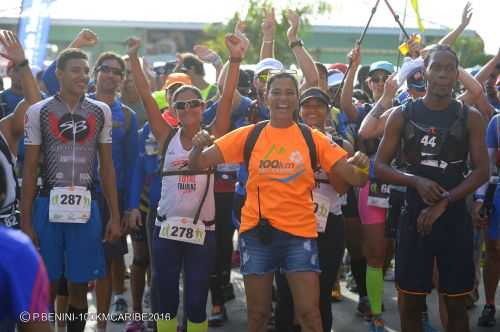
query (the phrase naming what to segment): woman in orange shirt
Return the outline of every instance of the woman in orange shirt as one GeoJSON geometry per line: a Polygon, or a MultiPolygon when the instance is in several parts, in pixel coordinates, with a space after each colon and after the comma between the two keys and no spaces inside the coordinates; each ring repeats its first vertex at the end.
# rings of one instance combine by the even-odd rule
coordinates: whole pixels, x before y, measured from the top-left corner
{"type": "MultiPolygon", "coordinates": [[[[299,103],[298,83],[294,76],[286,72],[280,72],[271,76],[267,82],[266,103],[270,110],[270,120],[258,135],[247,163],[249,174],[247,185],[247,198],[242,211],[240,234],[241,269],[244,279],[247,299],[249,332],[265,331],[270,314],[273,273],[280,269],[285,272],[292,292],[296,314],[303,331],[322,331],[320,312],[318,307],[319,295],[319,266],[316,240],[317,234],[312,195],[314,184],[314,172],[306,136],[295,121],[299,103]]],[[[362,170],[368,167],[369,161],[363,153],[356,153],[352,158],[346,159],[346,152],[337,145],[332,145],[325,135],[306,126],[315,149],[317,162],[329,175],[330,180],[335,187],[347,184],[361,187],[367,180],[367,174],[362,170]]],[[[205,168],[221,163],[243,163],[247,138],[257,125],[250,125],[236,130],[223,136],[214,142],[206,131],[200,131],[193,139],[193,148],[189,157],[191,169],[205,168]]]]}

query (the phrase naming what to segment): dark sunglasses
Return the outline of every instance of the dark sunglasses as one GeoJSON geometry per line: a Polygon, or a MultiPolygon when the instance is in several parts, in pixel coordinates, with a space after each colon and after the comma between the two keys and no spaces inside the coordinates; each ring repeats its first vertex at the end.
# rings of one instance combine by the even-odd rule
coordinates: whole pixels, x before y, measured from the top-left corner
{"type": "Polygon", "coordinates": [[[203,101],[199,99],[193,99],[195,100],[183,101],[178,101],[174,103],[174,108],[180,110],[184,110],[188,108],[196,108],[201,107],[201,106],[203,103],[203,101]]]}
{"type": "Polygon", "coordinates": [[[103,72],[109,74],[107,73],[111,73],[114,75],[119,76],[123,76],[124,73],[122,69],[111,67],[107,65],[100,65],[97,69],[98,72],[102,71],[103,72]]]}
{"type": "Polygon", "coordinates": [[[371,77],[371,81],[375,83],[384,82],[386,82],[389,76],[387,75],[383,75],[385,76],[375,76],[371,77]]]}

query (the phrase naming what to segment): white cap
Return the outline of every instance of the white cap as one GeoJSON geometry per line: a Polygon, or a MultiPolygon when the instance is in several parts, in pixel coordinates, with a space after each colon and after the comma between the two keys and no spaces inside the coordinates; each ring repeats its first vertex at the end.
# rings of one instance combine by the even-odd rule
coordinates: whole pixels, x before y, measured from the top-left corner
{"type": "Polygon", "coordinates": [[[262,71],[267,70],[283,70],[283,64],[279,61],[273,58],[267,58],[263,59],[256,65],[254,73],[257,75],[261,73],[262,71]]]}
{"type": "Polygon", "coordinates": [[[406,57],[397,75],[397,80],[398,86],[400,86],[412,75],[417,71],[421,71],[425,70],[424,61],[422,57],[415,58],[417,59],[412,59],[408,57],[406,57]]]}
{"type": "Polygon", "coordinates": [[[337,70],[332,70],[328,72],[328,87],[332,87],[341,84],[344,77],[344,75],[341,71],[337,70]]]}

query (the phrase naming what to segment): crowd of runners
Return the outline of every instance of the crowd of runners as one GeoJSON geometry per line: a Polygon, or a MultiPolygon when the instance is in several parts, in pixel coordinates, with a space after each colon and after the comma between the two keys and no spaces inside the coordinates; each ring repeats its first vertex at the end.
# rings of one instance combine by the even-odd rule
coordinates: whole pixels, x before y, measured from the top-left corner
{"type": "MultiPolygon", "coordinates": [[[[262,26],[262,44],[251,46],[241,23],[224,39],[230,58],[224,59],[202,44],[153,72],[140,57],[141,40],[128,38],[126,55],[102,52],[91,67],[84,49],[99,43],[97,34],[84,28],[48,68],[34,74],[14,33],[0,30],[0,41],[9,64],[10,88],[0,93],[0,227],[0,331],[48,331],[66,328],[68,332],[85,331],[88,291],[95,291],[97,312],[122,322],[126,313],[156,312],[159,318],[152,326],[138,318],[124,322],[123,331],[200,332],[224,325],[229,318],[224,305],[235,297],[230,276],[233,263],[239,259],[245,287],[248,331],[331,331],[333,327],[331,301],[339,296],[338,282],[342,264],[349,265],[349,287],[360,295],[353,314],[369,322],[369,332],[384,331],[384,282],[394,263],[402,332],[469,331],[471,325],[495,327],[495,295],[500,273],[500,187],[497,192],[500,155],[500,61],[500,52],[478,70],[463,69],[451,47],[471,20],[471,7],[465,6],[460,25],[435,44],[425,45],[422,36],[410,35],[406,42],[406,51],[398,65],[383,60],[362,66],[363,48],[361,39],[347,56],[346,63],[325,64],[315,61],[300,38],[300,16],[289,10],[287,36],[276,35],[274,12],[267,13],[262,26]],[[275,39],[286,38],[298,70],[287,69],[275,56],[275,39]],[[481,277],[484,281],[485,307],[478,321],[469,323],[467,309],[479,299],[481,277]],[[130,270],[131,304],[125,298],[127,235],[131,235],[133,260],[130,270]],[[249,47],[260,47],[260,61],[249,70],[240,68],[249,47]],[[22,319],[22,313],[69,313],[69,320],[22,319]],[[215,85],[205,81],[205,64],[213,65],[218,76],[215,85]],[[434,290],[439,293],[439,309],[426,305],[426,296],[434,290]],[[441,326],[430,326],[427,311],[440,310],[441,326]],[[232,248],[235,231],[238,235],[238,248],[232,248]],[[213,305],[207,315],[208,294],[213,305]]],[[[106,331],[107,319],[97,321],[97,332],[106,331]]]]}

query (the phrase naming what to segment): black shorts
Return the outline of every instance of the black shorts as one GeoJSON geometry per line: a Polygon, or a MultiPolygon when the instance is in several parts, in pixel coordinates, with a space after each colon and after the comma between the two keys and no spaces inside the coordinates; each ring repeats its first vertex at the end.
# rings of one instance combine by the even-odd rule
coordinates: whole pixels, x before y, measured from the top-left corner
{"type": "MultiPolygon", "coordinates": [[[[425,237],[418,233],[416,224],[421,208],[415,207],[416,204],[408,205],[402,212],[399,226],[396,250],[396,282],[399,289],[405,293],[419,295],[429,294],[432,289],[434,259],[436,259],[439,276],[439,284],[438,289],[440,293],[452,296],[464,295],[472,291],[474,284],[473,239],[473,228],[464,200],[451,204],[439,219],[434,223],[431,233],[425,237]]],[[[408,198],[406,202],[413,202],[408,198]]]]}
{"type": "Polygon", "coordinates": [[[148,214],[141,210],[140,212],[141,216],[142,225],[140,225],[138,230],[131,232],[131,239],[134,241],[141,242],[145,242],[147,239],[146,230],[146,226],[147,218],[148,214]]]}
{"type": "Polygon", "coordinates": [[[400,218],[402,209],[404,204],[405,193],[397,190],[391,189],[389,201],[390,206],[388,210],[385,226],[385,238],[395,240],[397,236],[397,232],[400,218]]]}
{"type": "MultiPolygon", "coordinates": [[[[105,242],[103,243],[105,257],[108,261],[112,259],[118,258],[128,253],[128,249],[126,240],[126,236],[122,236],[119,240],[112,242],[105,242]]],[[[98,198],[98,202],[103,225],[103,238],[105,235],[106,228],[109,221],[110,215],[107,203],[103,193],[99,193],[96,195],[98,198]]],[[[120,220],[123,216],[123,213],[121,201],[121,197],[118,197],[119,208],[120,212],[120,220]]]]}
{"type": "Polygon", "coordinates": [[[345,219],[346,218],[357,218],[359,217],[357,200],[356,192],[355,194],[354,188],[351,187],[348,191],[347,194],[347,204],[342,206],[342,213],[345,219]]]}

